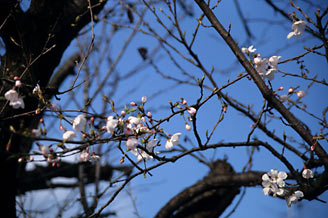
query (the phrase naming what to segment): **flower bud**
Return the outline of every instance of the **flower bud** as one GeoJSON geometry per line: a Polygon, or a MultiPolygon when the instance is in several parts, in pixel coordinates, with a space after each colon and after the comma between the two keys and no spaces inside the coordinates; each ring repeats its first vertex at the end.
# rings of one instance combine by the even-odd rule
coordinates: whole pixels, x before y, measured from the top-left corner
{"type": "Polygon", "coordinates": [[[141,99],[142,104],[145,104],[147,100],[147,97],[145,96],[144,95],[141,99]]]}
{"type": "Polygon", "coordinates": [[[190,125],[186,123],[185,125],[185,129],[188,131],[192,130],[191,129],[191,126],[190,125]]]}

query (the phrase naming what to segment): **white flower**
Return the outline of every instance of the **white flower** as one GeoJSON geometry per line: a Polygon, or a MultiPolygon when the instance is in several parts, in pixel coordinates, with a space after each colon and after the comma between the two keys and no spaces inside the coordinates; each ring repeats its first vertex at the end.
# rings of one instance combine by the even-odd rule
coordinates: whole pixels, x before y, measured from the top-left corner
{"type": "Polygon", "coordinates": [[[73,129],[77,131],[82,131],[86,124],[86,119],[84,114],[81,114],[77,116],[73,121],[73,129]]]}
{"type": "Polygon", "coordinates": [[[150,152],[152,152],[153,148],[158,145],[158,139],[153,139],[149,141],[148,142],[146,146],[146,149],[150,152]]]}
{"type": "Polygon", "coordinates": [[[115,120],[113,116],[110,116],[107,118],[106,127],[108,133],[113,133],[118,124],[118,120],[116,118],[115,120]]]}
{"type": "Polygon", "coordinates": [[[256,65],[255,68],[260,75],[262,75],[266,72],[267,64],[266,66],[267,60],[266,58],[262,59],[261,57],[257,57],[255,58],[254,59],[254,64],[256,65]]]}
{"type": "Polygon", "coordinates": [[[74,131],[67,131],[62,135],[64,136],[62,136],[64,141],[70,141],[74,139],[77,135],[74,131]]]}
{"type": "Polygon", "coordinates": [[[165,148],[168,149],[169,149],[175,145],[179,144],[180,143],[179,141],[182,134],[180,133],[176,133],[170,137],[167,141],[165,145],[165,148]]]}
{"type": "Polygon", "coordinates": [[[262,179],[263,192],[265,195],[269,195],[271,192],[273,195],[274,196],[278,195],[282,195],[285,193],[284,189],[280,189],[285,186],[285,182],[284,181],[287,177],[287,173],[283,172],[278,172],[277,170],[271,169],[269,173],[263,174],[262,179]]]}
{"type": "Polygon", "coordinates": [[[24,109],[25,107],[25,106],[24,102],[22,98],[19,98],[15,101],[10,101],[9,104],[11,106],[15,109],[21,108],[24,109]]]}
{"type": "Polygon", "coordinates": [[[5,93],[5,97],[8,101],[12,102],[10,101],[17,101],[18,99],[18,93],[14,90],[12,89],[10,90],[5,93]]]}
{"type": "Polygon", "coordinates": [[[297,37],[301,35],[305,30],[307,22],[302,20],[298,21],[297,21],[292,24],[292,32],[291,32],[287,35],[287,39],[289,39],[294,36],[297,37]]]}
{"type": "Polygon", "coordinates": [[[293,202],[293,204],[297,203],[297,201],[303,197],[304,197],[304,196],[303,192],[298,190],[299,191],[295,191],[293,194],[286,198],[286,201],[289,208],[293,202]]]}
{"type": "Polygon", "coordinates": [[[190,115],[194,115],[197,111],[195,108],[191,107],[187,107],[187,111],[190,115]]]}
{"type": "Polygon", "coordinates": [[[276,69],[277,69],[277,66],[280,60],[281,56],[273,56],[269,58],[269,63],[271,68],[276,69]]]}
{"type": "Polygon", "coordinates": [[[280,97],[279,95],[279,99],[282,103],[283,102],[287,101],[289,97],[287,96],[289,95],[281,95],[280,97]]]}
{"type": "Polygon", "coordinates": [[[32,92],[35,96],[36,95],[41,91],[39,84],[37,84],[34,88],[32,92]]]}
{"type": "Polygon", "coordinates": [[[136,149],[137,145],[138,145],[138,141],[137,139],[133,137],[129,137],[127,141],[126,142],[126,146],[127,146],[129,150],[133,150],[136,149]]]}
{"type": "Polygon", "coordinates": [[[91,158],[90,159],[90,154],[88,149],[83,150],[80,154],[80,161],[86,162],[90,160],[91,158]]]}
{"type": "Polygon", "coordinates": [[[255,47],[254,49],[252,44],[251,46],[250,46],[247,48],[242,48],[242,52],[247,54],[255,52],[256,51],[255,47]]]}
{"type": "Polygon", "coordinates": [[[9,105],[13,107],[14,109],[23,108],[24,110],[25,106],[23,99],[19,97],[18,93],[14,90],[12,89],[8,91],[5,94],[5,98],[9,101],[9,105]]]}
{"type": "Polygon", "coordinates": [[[306,179],[309,179],[314,177],[314,175],[312,171],[313,170],[308,169],[304,169],[302,172],[302,177],[306,179]]]}
{"type": "Polygon", "coordinates": [[[138,124],[142,123],[143,119],[142,118],[138,118],[133,116],[130,116],[128,119],[129,123],[132,124],[138,125],[138,124]]]}
{"type": "Polygon", "coordinates": [[[297,91],[296,93],[299,98],[301,98],[305,97],[306,93],[303,91],[297,91]]]}
{"type": "Polygon", "coordinates": [[[270,69],[263,74],[262,76],[265,78],[266,78],[271,81],[272,80],[274,79],[274,75],[277,71],[277,69],[274,69],[272,68],[270,69]]]}

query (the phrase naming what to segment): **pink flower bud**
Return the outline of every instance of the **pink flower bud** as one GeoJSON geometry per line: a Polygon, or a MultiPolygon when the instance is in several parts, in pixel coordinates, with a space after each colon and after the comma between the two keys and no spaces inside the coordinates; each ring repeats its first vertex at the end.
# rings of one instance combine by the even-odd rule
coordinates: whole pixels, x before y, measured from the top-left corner
{"type": "Polygon", "coordinates": [[[121,115],[123,118],[126,114],[126,112],[125,111],[121,111],[121,115]]]}
{"type": "Polygon", "coordinates": [[[20,77],[16,76],[15,75],[14,80],[18,80],[19,78],[20,77]]]}
{"type": "Polygon", "coordinates": [[[18,160],[19,164],[20,163],[24,161],[24,158],[20,157],[18,160]]]}
{"type": "Polygon", "coordinates": [[[147,115],[148,117],[152,118],[152,116],[151,112],[148,112],[147,115]]]}
{"type": "Polygon", "coordinates": [[[186,123],[185,125],[185,129],[188,131],[192,130],[191,129],[191,126],[190,125],[186,123]]]}
{"type": "Polygon", "coordinates": [[[136,106],[138,105],[134,102],[130,102],[130,106],[136,106]]]}
{"type": "Polygon", "coordinates": [[[280,86],[282,87],[279,87],[278,91],[280,91],[284,90],[284,87],[280,86]]]}
{"type": "Polygon", "coordinates": [[[181,102],[183,105],[187,105],[187,101],[184,99],[183,98],[181,102]]]}
{"type": "Polygon", "coordinates": [[[59,130],[61,131],[65,130],[64,129],[61,123],[60,122],[59,130]]]}
{"type": "Polygon", "coordinates": [[[294,91],[294,89],[293,88],[289,88],[288,90],[288,94],[292,94],[294,91]]]}

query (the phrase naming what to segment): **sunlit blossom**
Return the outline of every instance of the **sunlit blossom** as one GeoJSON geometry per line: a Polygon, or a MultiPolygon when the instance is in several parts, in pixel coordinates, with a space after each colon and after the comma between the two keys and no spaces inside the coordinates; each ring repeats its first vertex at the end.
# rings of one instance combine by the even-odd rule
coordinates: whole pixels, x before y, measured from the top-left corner
{"type": "Polygon", "coordinates": [[[129,137],[127,141],[126,142],[126,146],[127,146],[129,150],[133,150],[137,147],[138,143],[138,140],[134,137],[129,137]]]}
{"type": "Polygon", "coordinates": [[[179,141],[182,134],[180,133],[176,133],[170,137],[167,141],[165,145],[165,148],[168,149],[169,149],[175,145],[179,144],[181,142],[179,141]]]}
{"type": "Polygon", "coordinates": [[[292,204],[296,204],[299,200],[300,199],[303,197],[304,197],[304,195],[302,191],[297,190],[297,192],[296,190],[293,194],[286,198],[286,201],[289,208],[291,205],[292,204]]]}
{"type": "Polygon", "coordinates": [[[77,131],[82,131],[86,124],[86,119],[84,114],[81,114],[77,116],[73,121],[73,129],[77,131]]]}
{"type": "Polygon", "coordinates": [[[62,136],[64,141],[71,141],[78,135],[73,131],[67,131],[62,135],[64,136],[62,136]]]}
{"type": "Polygon", "coordinates": [[[306,96],[306,93],[303,91],[297,91],[296,93],[299,98],[302,98],[306,96]]]}
{"type": "Polygon", "coordinates": [[[301,20],[294,22],[292,25],[292,32],[291,32],[287,35],[287,39],[289,39],[294,36],[297,37],[299,37],[305,30],[307,22],[302,20],[301,20]]]}
{"type": "Polygon", "coordinates": [[[244,47],[240,50],[242,50],[242,52],[247,54],[255,52],[256,50],[253,46],[252,44],[251,46],[250,46],[247,48],[244,47]]]}
{"type": "Polygon", "coordinates": [[[107,132],[111,134],[112,133],[113,133],[118,124],[119,121],[112,116],[110,116],[107,118],[106,127],[107,132]]]}

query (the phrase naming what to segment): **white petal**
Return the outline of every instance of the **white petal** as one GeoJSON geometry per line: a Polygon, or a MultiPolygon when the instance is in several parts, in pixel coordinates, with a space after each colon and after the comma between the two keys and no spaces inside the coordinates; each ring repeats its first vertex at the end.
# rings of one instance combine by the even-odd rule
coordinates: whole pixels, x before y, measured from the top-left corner
{"type": "Polygon", "coordinates": [[[278,178],[282,179],[286,179],[288,175],[286,174],[288,173],[282,171],[278,173],[278,178]]]}
{"type": "Polygon", "coordinates": [[[290,32],[287,36],[287,38],[286,36],[287,40],[296,35],[295,34],[294,32],[290,32]]]}
{"type": "Polygon", "coordinates": [[[271,189],[267,187],[266,188],[262,188],[264,189],[262,190],[264,194],[265,195],[269,195],[271,191],[271,189]]]}

